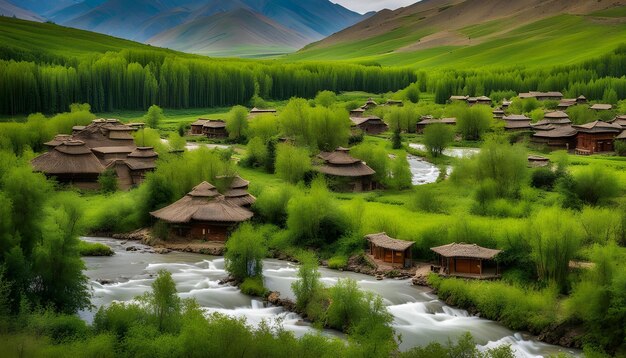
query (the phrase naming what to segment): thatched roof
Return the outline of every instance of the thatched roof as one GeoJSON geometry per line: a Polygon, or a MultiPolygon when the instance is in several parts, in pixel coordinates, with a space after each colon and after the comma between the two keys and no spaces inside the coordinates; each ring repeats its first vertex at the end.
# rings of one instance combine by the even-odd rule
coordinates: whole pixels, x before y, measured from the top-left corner
{"type": "Polygon", "coordinates": [[[488,259],[492,259],[501,252],[501,250],[497,250],[485,248],[479,246],[475,244],[455,243],[450,244],[431,248],[431,250],[442,256],[447,257],[462,257],[471,258],[488,259]]]}
{"type": "Polygon", "coordinates": [[[219,180],[222,179],[231,179],[229,189],[224,195],[226,199],[235,204],[241,206],[246,206],[254,204],[256,202],[256,198],[247,191],[250,182],[246,180],[237,175],[230,178],[222,176],[215,178],[219,180]]]}
{"type": "Polygon", "coordinates": [[[344,177],[358,177],[369,176],[375,174],[375,171],[364,163],[359,159],[353,157],[348,153],[348,149],[339,147],[333,152],[322,152],[317,156],[325,161],[324,165],[317,167],[317,171],[328,175],[344,177]]]}
{"type": "Polygon", "coordinates": [[[203,127],[208,128],[212,128],[217,129],[226,128],[226,123],[222,120],[209,120],[204,123],[203,127]]]}
{"type": "Polygon", "coordinates": [[[137,147],[127,156],[130,158],[154,158],[158,157],[158,153],[155,152],[153,147],[137,147]]]}
{"type": "Polygon", "coordinates": [[[619,115],[609,122],[616,124],[617,124],[624,128],[625,126],[626,128],[626,115],[619,115]]]}
{"type": "Polygon", "coordinates": [[[260,109],[255,107],[250,110],[250,113],[275,113],[277,112],[276,109],[260,109]]]}
{"type": "Polygon", "coordinates": [[[114,146],[110,147],[99,147],[90,149],[95,153],[98,154],[121,154],[126,153],[128,154],[132,153],[135,149],[134,147],[124,146],[114,146]]]}
{"type": "Polygon", "coordinates": [[[503,120],[508,121],[529,121],[532,119],[524,115],[511,114],[513,115],[510,115],[503,117],[503,120]]]}
{"type": "Polygon", "coordinates": [[[574,125],[573,127],[577,129],[579,132],[588,133],[618,133],[622,132],[622,127],[617,124],[599,121],[592,122],[580,125],[574,125]]]}
{"type": "Polygon", "coordinates": [[[590,109],[595,110],[610,110],[614,107],[610,104],[595,104],[591,106],[590,109]]]}
{"type": "Polygon", "coordinates": [[[205,119],[199,119],[194,122],[190,124],[192,125],[190,126],[202,126],[209,120],[205,119]]]}
{"type": "Polygon", "coordinates": [[[523,99],[528,98],[549,97],[557,97],[562,98],[563,96],[564,95],[560,92],[541,92],[531,91],[527,93],[519,93],[519,98],[523,99]]]}
{"type": "Polygon", "coordinates": [[[44,143],[44,145],[48,146],[49,147],[55,147],[71,139],[71,135],[63,134],[57,134],[52,140],[44,143]]]}
{"type": "Polygon", "coordinates": [[[377,124],[386,125],[382,120],[380,117],[374,116],[370,116],[366,117],[351,117],[350,119],[354,125],[360,125],[367,122],[372,122],[377,124]]]}
{"type": "Polygon", "coordinates": [[[107,147],[119,147],[123,146],[136,147],[131,133],[134,131],[134,128],[123,124],[115,119],[96,119],[84,129],[73,136],[73,138],[85,142],[85,145],[90,148],[107,147]]]}
{"type": "Polygon", "coordinates": [[[254,216],[252,212],[231,202],[221,195],[215,195],[216,191],[214,186],[206,182],[203,182],[182,198],[174,203],[162,209],[150,213],[153,217],[172,223],[188,223],[192,221],[196,221],[213,222],[231,224],[242,222],[248,220],[254,216]]]}
{"type": "Polygon", "coordinates": [[[31,163],[35,171],[51,175],[60,175],[64,174],[68,175],[83,174],[97,175],[105,171],[105,167],[100,162],[90,149],[86,146],[84,142],[75,140],[69,140],[57,146],[52,150],[33,159],[31,163]]]}
{"type": "Polygon", "coordinates": [[[550,125],[545,125],[538,128],[533,126],[534,129],[541,129],[536,131],[533,135],[534,137],[545,138],[561,138],[572,137],[577,134],[577,130],[570,125],[556,125],[548,124],[550,125]]]}
{"type": "Polygon", "coordinates": [[[461,101],[467,101],[469,97],[470,96],[464,96],[454,95],[449,98],[450,101],[456,101],[454,100],[461,101]]]}
{"type": "Polygon", "coordinates": [[[384,232],[380,233],[366,235],[365,238],[369,241],[376,246],[395,251],[403,251],[411,247],[415,242],[395,239],[391,238],[384,232]]]}
{"type": "Polygon", "coordinates": [[[456,124],[457,121],[456,118],[445,118],[435,119],[431,117],[423,119],[416,124],[421,125],[426,125],[438,123],[449,124],[456,124]]]}
{"type": "Polygon", "coordinates": [[[492,100],[488,97],[483,95],[484,96],[477,97],[476,100],[479,101],[490,101],[492,100]]]}
{"type": "Polygon", "coordinates": [[[616,139],[622,140],[626,139],[626,130],[622,131],[619,135],[614,138],[616,139]]]}

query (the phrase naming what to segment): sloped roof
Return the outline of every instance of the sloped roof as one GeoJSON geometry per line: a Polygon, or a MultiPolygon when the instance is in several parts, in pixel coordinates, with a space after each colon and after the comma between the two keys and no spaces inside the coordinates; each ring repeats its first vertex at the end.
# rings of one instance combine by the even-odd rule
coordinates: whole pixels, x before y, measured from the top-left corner
{"type": "Polygon", "coordinates": [[[510,121],[529,121],[532,119],[524,115],[510,114],[512,115],[510,115],[503,117],[503,120],[510,121]]]}
{"type": "Polygon", "coordinates": [[[329,164],[342,165],[347,165],[356,163],[360,162],[360,159],[355,158],[350,155],[346,150],[338,149],[333,152],[322,152],[319,156],[325,161],[329,164]]]}
{"type": "Polygon", "coordinates": [[[187,194],[188,196],[197,197],[214,197],[219,196],[219,192],[218,192],[216,187],[209,183],[205,181],[203,181],[203,182],[196,186],[187,194]]]}
{"type": "Polygon", "coordinates": [[[610,104],[595,104],[591,106],[590,109],[595,110],[610,110],[614,107],[610,104]]]}
{"type": "Polygon", "coordinates": [[[626,139],[626,130],[622,131],[618,136],[617,135],[615,139],[621,139],[619,140],[626,139]]]}
{"type": "Polygon", "coordinates": [[[562,111],[555,111],[546,113],[545,112],[544,119],[554,119],[569,118],[568,114],[562,111]]]}
{"type": "Polygon", "coordinates": [[[622,132],[622,127],[617,124],[599,121],[592,122],[580,125],[576,125],[572,126],[580,132],[589,133],[618,133],[622,132]]]}
{"type": "Polygon", "coordinates": [[[623,127],[626,127],[626,115],[619,115],[609,122],[617,124],[623,127]]]}
{"type": "MultiPolygon", "coordinates": [[[[543,138],[556,138],[571,137],[577,135],[577,130],[570,125],[546,125],[539,130],[533,134],[533,136],[543,138]]],[[[537,129],[536,127],[533,128],[537,129]]]]}
{"type": "Polygon", "coordinates": [[[190,126],[202,126],[209,120],[205,119],[199,119],[194,122],[190,124],[192,125],[190,126]]]}
{"type": "Polygon", "coordinates": [[[500,250],[490,249],[481,247],[475,244],[455,243],[450,244],[431,248],[431,250],[445,257],[464,257],[471,258],[488,259],[492,259],[502,251],[500,250]]]}
{"type": "Polygon", "coordinates": [[[416,124],[421,125],[425,125],[438,123],[449,124],[456,124],[456,118],[442,118],[438,119],[430,118],[425,118],[427,119],[423,119],[416,124]]]}
{"type": "Polygon", "coordinates": [[[154,158],[158,157],[158,153],[155,152],[153,147],[137,147],[127,156],[130,158],[154,158]]]}
{"type": "Polygon", "coordinates": [[[450,99],[451,101],[456,100],[466,101],[469,97],[470,96],[464,96],[454,95],[450,97],[450,99]]]}
{"type": "Polygon", "coordinates": [[[411,247],[415,242],[395,239],[391,238],[384,232],[380,233],[366,235],[365,238],[369,241],[376,246],[395,251],[403,251],[411,247]]]}
{"type": "Polygon", "coordinates": [[[207,120],[203,125],[203,127],[210,128],[216,128],[214,129],[224,128],[226,127],[226,123],[222,120],[207,120]]]}
{"type": "Polygon", "coordinates": [[[365,109],[361,108],[361,107],[354,109],[349,112],[365,112],[365,109]]]}
{"type": "Polygon", "coordinates": [[[255,107],[250,110],[250,113],[275,113],[277,112],[276,109],[260,109],[256,107],[255,107]]]}
{"type": "Polygon", "coordinates": [[[375,122],[379,122],[385,125],[381,118],[376,116],[370,116],[366,117],[351,117],[350,119],[354,125],[360,125],[366,122],[371,121],[375,122]]]}
{"type": "Polygon", "coordinates": [[[44,143],[44,145],[51,147],[55,147],[61,144],[66,141],[71,139],[71,135],[63,134],[57,134],[53,139],[49,141],[44,143]]]}
{"type": "Polygon", "coordinates": [[[188,223],[192,221],[199,221],[228,223],[232,224],[248,220],[254,216],[252,212],[227,200],[222,196],[210,196],[213,187],[210,183],[203,182],[192,191],[176,202],[162,209],[150,213],[153,217],[172,223],[188,223]]]}
{"type": "Polygon", "coordinates": [[[105,171],[105,167],[100,162],[90,149],[86,147],[85,143],[81,141],[69,140],[57,146],[52,150],[37,157],[32,160],[31,164],[36,171],[51,175],[68,174],[99,174],[105,171]]]}
{"type": "Polygon", "coordinates": [[[110,147],[100,147],[92,148],[91,150],[96,153],[103,154],[116,154],[125,153],[129,154],[133,152],[135,149],[134,147],[124,146],[112,146],[110,147]]]}

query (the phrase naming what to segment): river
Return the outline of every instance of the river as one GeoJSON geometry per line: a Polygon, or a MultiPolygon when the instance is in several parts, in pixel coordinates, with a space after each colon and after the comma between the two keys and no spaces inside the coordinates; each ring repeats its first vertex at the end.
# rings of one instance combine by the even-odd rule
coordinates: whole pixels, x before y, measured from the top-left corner
{"type": "MultiPolygon", "coordinates": [[[[219,284],[220,280],[226,277],[223,258],[180,252],[173,252],[163,255],[142,251],[150,248],[133,242],[124,243],[118,240],[106,238],[82,238],[87,241],[104,243],[112,248],[116,254],[109,257],[88,257],[84,259],[87,267],[86,274],[90,280],[93,291],[92,303],[97,307],[116,301],[128,301],[149,290],[156,273],[162,268],[171,272],[180,296],[184,298],[194,297],[207,312],[219,312],[237,317],[244,317],[252,324],[259,324],[262,320],[271,321],[281,317],[284,327],[299,336],[315,330],[297,314],[286,312],[282,307],[266,307],[260,300],[243,295],[238,288],[219,284]],[[125,251],[128,246],[140,247],[141,251],[125,251]],[[109,280],[110,283],[100,284],[100,280],[109,280]]],[[[471,332],[481,349],[510,343],[518,357],[538,357],[565,351],[576,355],[580,353],[533,340],[532,337],[510,331],[498,323],[469,315],[466,311],[446,306],[425,288],[412,286],[409,280],[378,280],[369,276],[320,268],[323,284],[332,285],[340,278],[350,277],[356,280],[363,289],[372,291],[382,296],[394,318],[393,328],[402,336],[401,349],[406,350],[417,345],[424,345],[432,341],[447,342],[448,338],[455,339],[465,332],[471,332]]],[[[289,285],[296,280],[297,265],[288,262],[267,259],[264,263],[263,273],[266,286],[270,290],[282,292],[280,296],[294,298],[289,285]]],[[[83,311],[80,316],[90,323],[93,319],[94,311],[83,311]]],[[[323,330],[324,334],[342,337],[341,333],[331,330],[323,330]]]]}

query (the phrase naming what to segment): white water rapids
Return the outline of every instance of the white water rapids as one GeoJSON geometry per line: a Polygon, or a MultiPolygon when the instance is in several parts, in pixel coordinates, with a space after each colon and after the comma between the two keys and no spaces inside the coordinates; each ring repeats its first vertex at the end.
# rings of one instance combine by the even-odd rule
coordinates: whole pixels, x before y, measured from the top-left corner
{"type": "MultiPolygon", "coordinates": [[[[132,242],[124,243],[118,240],[103,238],[82,238],[87,241],[100,242],[112,247],[116,254],[110,257],[86,257],[87,273],[93,289],[92,303],[97,307],[116,301],[128,301],[148,291],[156,273],[162,268],[171,272],[180,296],[184,298],[193,297],[208,312],[219,312],[236,317],[245,317],[249,323],[255,325],[263,320],[274,322],[279,319],[284,327],[299,336],[315,330],[296,314],[287,312],[281,307],[266,307],[261,301],[242,294],[237,287],[218,284],[220,280],[227,277],[223,258],[189,253],[173,252],[163,255],[139,251],[126,251],[126,247],[133,246],[143,249],[148,247],[132,242]]],[[[332,285],[340,278],[350,277],[356,280],[362,288],[381,295],[395,319],[393,325],[395,332],[402,335],[401,349],[406,350],[417,345],[425,345],[433,341],[445,343],[450,339],[455,340],[462,334],[469,331],[482,349],[490,348],[509,343],[519,357],[537,357],[564,352],[578,355],[578,352],[536,341],[533,337],[513,332],[495,322],[468,315],[466,311],[447,306],[424,288],[412,286],[409,280],[396,280],[386,279],[378,282],[374,277],[348,272],[342,272],[320,268],[323,284],[332,285]]],[[[271,290],[281,292],[281,297],[294,298],[289,285],[296,280],[297,264],[276,260],[265,260],[263,273],[266,287],[271,290]]],[[[80,314],[86,321],[92,321],[95,311],[85,311],[80,314]]],[[[324,330],[324,334],[342,337],[341,333],[331,330],[324,330]]]]}

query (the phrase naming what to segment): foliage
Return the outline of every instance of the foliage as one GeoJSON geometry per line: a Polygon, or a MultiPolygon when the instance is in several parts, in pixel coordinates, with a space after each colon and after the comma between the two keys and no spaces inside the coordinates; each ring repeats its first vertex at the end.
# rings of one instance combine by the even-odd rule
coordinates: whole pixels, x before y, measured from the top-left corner
{"type": "Polygon", "coordinates": [[[249,121],[249,137],[252,138],[259,137],[264,145],[266,143],[272,138],[278,135],[280,128],[278,124],[278,120],[276,116],[272,114],[263,114],[256,116],[253,120],[249,121]]]}
{"type": "Polygon", "coordinates": [[[422,347],[416,347],[406,352],[400,353],[399,357],[404,358],[419,358],[442,357],[486,358],[511,358],[516,357],[510,345],[504,345],[500,347],[488,349],[484,352],[479,351],[471,334],[467,332],[459,338],[456,344],[449,340],[445,346],[439,343],[434,342],[422,347]]]}
{"type": "Polygon", "coordinates": [[[296,183],[304,179],[306,173],[311,170],[311,162],[308,151],[304,148],[300,148],[285,144],[278,144],[275,165],[277,175],[284,180],[291,183],[296,183]]]}
{"type": "Polygon", "coordinates": [[[253,206],[254,210],[260,214],[265,221],[282,227],[286,224],[287,216],[287,206],[295,191],[290,185],[283,185],[278,188],[265,187],[259,196],[253,206]]]}
{"type": "Polygon", "coordinates": [[[533,170],[531,176],[531,186],[537,188],[551,190],[554,186],[557,179],[557,174],[551,169],[547,167],[541,167],[533,170]]]}
{"type": "Polygon", "coordinates": [[[246,155],[239,164],[250,167],[257,167],[265,165],[268,155],[266,146],[261,138],[262,137],[253,137],[248,143],[247,148],[246,155]]]}
{"type": "Polygon", "coordinates": [[[399,129],[395,129],[393,132],[391,140],[392,142],[392,149],[401,149],[402,147],[402,138],[399,129]]]}
{"type": "Polygon", "coordinates": [[[228,114],[226,121],[226,129],[229,135],[229,139],[240,142],[246,138],[248,129],[248,109],[242,106],[234,106],[228,114]]]}
{"type": "Polygon", "coordinates": [[[292,290],[296,298],[296,307],[300,310],[304,311],[313,298],[323,286],[320,281],[321,276],[318,270],[318,266],[317,259],[314,254],[304,251],[297,257],[300,264],[297,275],[298,279],[291,284],[292,290]]]}
{"type": "Polygon", "coordinates": [[[454,139],[454,133],[453,129],[449,126],[441,123],[436,123],[426,127],[424,131],[423,142],[429,152],[433,157],[437,157],[441,155],[443,151],[454,139]]]}
{"type": "Polygon", "coordinates": [[[98,176],[98,183],[100,186],[102,192],[106,194],[111,193],[117,191],[118,187],[117,176],[114,170],[108,169],[98,176]]]}
{"type": "Polygon", "coordinates": [[[332,269],[343,269],[347,266],[348,262],[348,258],[345,256],[334,256],[328,260],[328,267],[332,269]]]}
{"type": "Polygon", "coordinates": [[[185,148],[186,142],[185,138],[181,137],[177,132],[171,132],[169,136],[168,137],[168,143],[170,147],[173,151],[183,151],[185,148]]]}
{"type": "Polygon", "coordinates": [[[301,246],[310,246],[319,247],[334,242],[345,234],[349,226],[345,221],[346,220],[339,208],[334,198],[332,198],[324,181],[320,176],[314,180],[308,193],[296,195],[289,201],[287,209],[288,216],[287,223],[287,227],[294,244],[301,246]]]}
{"type": "Polygon", "coordinates": [[[622,156],[626,156],[626,141],[620,140],[615,140],[613,144],[614,144],[614,149],[617,155],[622,156]]]}
{"type": "Polygon", "coordinates": [[[108,246],[104,244],[95,242],[89,242],[80,240],[78,247],[81,256],[110,256],[114,254],[113,250],[108,246]]]}
{"type": "Polygon", "coordinates": [[[336,95],[334,92],[330,91],[321,91],[316,94],[315,101],[316,105],[317,105],[329,108],[330,107],[335,103],[336,99],[336,95]]]}
{"type": "Polygon", "coordinates": [[[263,297],[266,295],[267,291],[263,284],[263,278],[260,276],[253,277],[249,277],[244,279],[240,286],[241,293],[251,296],[263,297]]]}
{"type": "Polygon", "coordinates": [[[244,223],[235,231],[231,235],[226,244],[226,252],[225,256],[226,266],[226,270],[236,279],[242,281],[250,277],[256,277],[262,275],[263,259],[266,257],[267,249],[264,242],[264,238],[259,236],[252,225],[248,223],[244,223]]]}
{"type": "Polygon", "coordinates": [[[151,105],[153,106],[150,106],[146,114],[143,118],[144,121],[146,125],[150,128],[156,129],[158,128],[160,123],[164,120],[164,116],[163,111],[160,107],[156,105],[151,105]]]}
{"type": "Polygon", "coordinates": [[[360,159],[376,172],[373,177],[376,182],[382,183],[386,183],[388,179],[391,166],[391,162],[387,153],[382,147],[368,143],[364,143],[351,148],[350,154],[356,158],[360,159]]]}
{"type": "Polygon", "coordinates": [[[476,105],[474,106],[461,109],[456,115],[457,121],[457,129],[464,139],[469,140],[477,140],[481,139],[483,134],[489,129],[492,123],[492,115],[490,107],[482,105],[476,105]]]}
{"type": "Polygon", "coordinates": [[[148,309],[156,323],[157,329],[161,332],[173,332],[177,330],[180,318],[181,300],[178,296],[174,282],[169,271],[164,270],[160,270],[157,277],[151,286],[153,290],[141,297],[141,301],[147,305],[148,309]]]}
{"type": "Polygon", "coordinates": [[[582,234],[579,224],[574,218],[572,213],[555,207],[540,210],[529,222],[528,227],[528,237],[532,250],[532,256],[537,268],[537,272],[541,280],[556,283],[560,288],[564,288],[567,282],[569,262],[574,256],[581,244],[582,234]]]}
{"type": "Polygon", "coordinates": [[[574,174],[574,193],[584,202],[593,205],[601,204],[617,196],[620,191],[618,180],[614,171],[610,170],[603,166],[595,165],[581,169],[574,174]]]}
{"type": "Polygon", "coordinates": [[[402,153],[403,154],[398,154],[391,164],[391,176],[388,181],[390,187],[397,190],[407,189],[412,187],[412,176],[406,154],[402,153]]]}
{"type": "Polygon", "coordinates": [[[596,113],[590,109],[588,105],[577,105],[569,107],[566,111],[569,117],[573,124],[578,124],[578,125],[587,123],[592,122],[596,119],[596,113]]]}
{"type": "Polygon", "coordinates": [[[413,103],[418,103],[420,99],[420,87],[418,83],[417,82],[411,84],[402,91],[403,93],[403,99],[404,99],[413,103]]]}
{"type": "Polygon", "coordinates": [[[432,185],[422,185],[416,187],[406,205],[413,211],[421,211],[431,213],[445,213],[446,209],[446,205],[441,195],[437,193],[432,185]]]}

